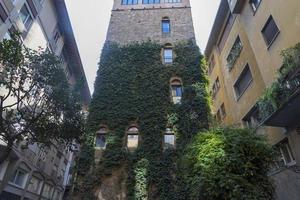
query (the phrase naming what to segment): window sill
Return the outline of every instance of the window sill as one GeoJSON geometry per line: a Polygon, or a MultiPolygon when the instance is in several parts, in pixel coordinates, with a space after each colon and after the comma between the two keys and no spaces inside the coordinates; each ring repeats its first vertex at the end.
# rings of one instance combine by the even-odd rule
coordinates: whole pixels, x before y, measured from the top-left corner
{"type": "Polygon", "coordinates": [[[253,81],[253,79],[251,79],[251,82],[250,80],[246,87],[244,91],[238,96],[236,98],[237,103],[241,98],[251,85],[253,81]]]}

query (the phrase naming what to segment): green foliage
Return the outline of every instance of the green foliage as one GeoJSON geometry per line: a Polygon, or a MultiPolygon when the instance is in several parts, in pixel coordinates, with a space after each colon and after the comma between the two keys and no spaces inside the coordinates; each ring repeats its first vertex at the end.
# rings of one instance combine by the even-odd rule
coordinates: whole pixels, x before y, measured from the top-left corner
{"type": "Polygon", "coordinates": [[[268,170],[274,159],[274,154],[271,146],[267,144],[266,140],[252,131],[245,129],[223,128],[220,128],[200,133],[194,137],[192,142],[186,151],[184,161],[186,169],[190,169],[186,173],[185,177],[188,183],[190,190],[188,199],[226,200],[224,199],[237,200],[254,200],[252,199],[268,200],[273,198],[273,187],[267,176],[268,170]]]}
{"type": "Polygon", "coordinates": [[[274,82],[273,82],[271,86],[266,89],[262,97],[259,99],[258,104],[259,109],[260,117],[263,120],[267,118],[272,114],[289,99],[290,95],[299,87],[300,83],[299,77],[293,77],[293,75],[298,68],[299,70],[300,64],[300,42],[296,45],[283,51],[282,50],[283,64],[281,68],[278,73],[278,79],[274,82]]]}
{"type": "Polygon", "coordinates": [[[1,68],[0,83],[1,92],[0,97],[0,136],[4,138],[8,145],[6,151],[0,159],[0,163],[6,159],[10,152],[13,143],[20,139],[26,138],[27,145],[35,142],[49,145],[54,141],[71,142],[75,139],[79,139],[84,131],[84,122],[81,110],[81,104],[77,92],[70,87],[67,81],[62,65],[57,57],[53,54],[47,51],[40,50],[36,51],[25,47],[17,34],[13,34],[11,40],[4,39],[0,44],[0,64],[1,68]]]}
{"type": "Polygon", "coordinates": [[[94,188],[106,177],[110,175],[116,169],[127,166],[127,193],[128,199],[177,199],[178,186],[179,182],[176,177],[180,174],[176,166],[177,159],[194,134],[200,130],[208,128],[210,115],[209,96],[207,91],[208,81],[206,75],[206,67],[196,44],[191,41],[176,44],[174,50],[175,58],[172,65],[163,65],[161,61],[161,50],[164,46],[149,41],[142,43],[135,43],[123,46],[108,42],[103,49],[95,86],[95,90],[89,112],[87,129],[88,135],[79,160],[78,168],[81,179],[78,183],[77,192],[79,196],[88,193],[92,193],[94,188]],[[100,163],[94,163],[94,140],[96,131],[100,128],[100,124],[105,124],[109,129],[107,145],[101,159],[100,163]],[[139,128],[139,135],[141,139],[138,149],[130,154],[126,149],[126,130],[131,123],[137,124],[139,128]],[[184,93],[181,105],[175,105],[171,102],[170,81],[172,77],[179,77],[182,81],[184,88],[184,93]],[[176,147],[177,151],[171,150],[163,150],[163,134],[168,126],[176,133],[177,140],[176,147]],[[94,184],[86,188],[84,183],[88,179],[94,180],[94,184]]]}

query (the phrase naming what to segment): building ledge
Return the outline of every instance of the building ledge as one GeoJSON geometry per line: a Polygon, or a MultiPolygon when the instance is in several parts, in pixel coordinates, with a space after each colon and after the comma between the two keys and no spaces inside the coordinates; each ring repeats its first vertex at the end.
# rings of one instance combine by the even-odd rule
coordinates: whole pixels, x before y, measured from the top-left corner
{"type": "Polygon", "coordinates": [[[298,88],[283,105],[272,114],[265,120],[263,124],[268,126],[281,127],[290,127],[288,128],[294,127],[298,127],[300,124],[300,88],[298,88]]]}

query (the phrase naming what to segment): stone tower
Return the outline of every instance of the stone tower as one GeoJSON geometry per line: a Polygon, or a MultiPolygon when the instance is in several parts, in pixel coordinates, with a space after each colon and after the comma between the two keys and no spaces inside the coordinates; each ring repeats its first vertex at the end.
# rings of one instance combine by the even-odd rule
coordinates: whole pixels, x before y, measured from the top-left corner
{"type": "MultiPolygon", "coordinates": [[[[107,41],[113,41],[118,43],[125,44],[136,41],[145,41],[149,40],[153,41],[157,41],[163,44],[168,43],[173,43],[184,40],[195,39],[194,30],[191,12],[190,1],[188,0],[114,0],[113,8],[110,22],[107,35],[107,41]],[[162,22],[170,22],[169,27],[170,31],[165,33],[163,31],[162,22]]],[[[165,26],[168,26],[166,23],[165,26]]]]}
{"type": "Polygon", "coordinates": [[[184,175],[186,171],[181,169],[180,158],[191,139],[199,130],[208,127],[208,118],[209,109],[206,90],[207,82],[204,67],[201,61],[202,57],[196,44],[189,0],[114,0],[114,4],[105,44],[103,48],[96,79],[94,96],[90,106],[87,128],[88,136],[86,142],[83,146],[78,169],[78,184],[77,193],[78,199],[117,200],[184,200],[188,199],[189,189],[184,175]]]}

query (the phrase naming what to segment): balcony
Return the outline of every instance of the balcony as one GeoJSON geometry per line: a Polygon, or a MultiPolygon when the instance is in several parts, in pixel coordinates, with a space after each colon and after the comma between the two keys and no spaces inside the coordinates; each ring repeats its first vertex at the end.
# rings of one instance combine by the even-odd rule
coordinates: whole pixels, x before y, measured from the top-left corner
{"type": "Polygon", "coordinates": [[[279,72],[278,80],[271,85],[271,87],[267,88],[264,94],[260,99],[258,103],[259,108],[260,116],[263,120],[263,124],[269,126],[291,128],[295,128],[300,126],[300,61],[300,43],[293,47],[288,49],[282,52],[283,60],[283,64],[279,72]]]}

